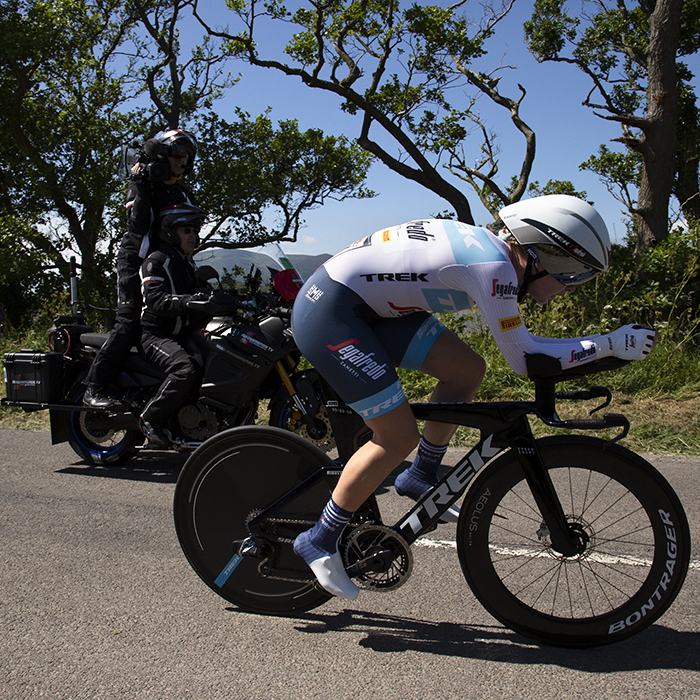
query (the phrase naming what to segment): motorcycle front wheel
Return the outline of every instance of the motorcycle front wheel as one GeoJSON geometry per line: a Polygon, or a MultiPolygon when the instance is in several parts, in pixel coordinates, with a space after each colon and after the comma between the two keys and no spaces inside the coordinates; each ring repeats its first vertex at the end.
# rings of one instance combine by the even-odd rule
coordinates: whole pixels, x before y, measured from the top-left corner
{"type": "Polygon", "coordinates": [[[337,446],[332,433],[330,422],[324,404],[322,388],[320,382],[316,381],[313,385],[318,401],[318,410],[312,419],[312,431],[304,421],[300,411],[284,385],[279,388],[269,405],[270,413],[269,425],[275,427],[290,431],[311,442],[325,452],[329,452],[337,446]]]}
{"type": "MultiPolygon", "coordinates": [[[[97,413],[92,411],[79,410],[62,412],[62,417],[65,422],[64,426],[69,444],[76,454],[89,463],[104,465],[117,465],[126,463],[135,456],[140,446],[144,441],[144,435],[138,430],[122,430],[105,429],[94,424],[97,413]]],[[[81,384],[68,396],[71,404],[81,405],[85,389],[81,384]]]]}

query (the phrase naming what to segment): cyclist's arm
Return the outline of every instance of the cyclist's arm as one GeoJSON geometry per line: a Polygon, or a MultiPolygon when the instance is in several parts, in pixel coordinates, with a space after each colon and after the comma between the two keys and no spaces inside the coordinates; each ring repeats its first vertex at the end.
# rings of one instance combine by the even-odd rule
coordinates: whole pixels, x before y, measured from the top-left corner
{"type": "Polygon", "coordinates": [[[518,309],[517,300],[517,277],[511,263],[503,261],[471,264],[470,266],[456,265],[445,267],[439,274],[442,282],[454,288],[466,291],[479,308],[487,323],[501,352],[513,370],[519,374],[526,374],[526,354],[542,353],[559,358],[563,370],[593,361],[605,355],[602,349],[601,336],[591,336],[576,338],[551,338],[535,336],[527,330],[518,309]]]}

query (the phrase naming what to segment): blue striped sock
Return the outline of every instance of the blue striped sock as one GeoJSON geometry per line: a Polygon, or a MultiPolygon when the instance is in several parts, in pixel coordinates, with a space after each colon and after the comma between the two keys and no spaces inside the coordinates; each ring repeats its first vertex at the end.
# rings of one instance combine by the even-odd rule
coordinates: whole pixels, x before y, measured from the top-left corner
{"type": "Polygon", "coordinates": [[[395,487],[398,494],[416,500],[426,491],[434,486],[438,482],[437,471],[446,452],[448,445],[440,446],[435,446],[423,438],[421,438],[416,457],[412,465],[397,476],[395,480],[395,487]]]}
{"type": "Polygon", "coordinates": [[[342,533],[353,514],[339,507],[331,498],[327,504],[320,518],[313,528],[300,534],[294,542],[294,551],[308,563],[325,556],[331,556],[338,551],[338,542],[342,533]]]}

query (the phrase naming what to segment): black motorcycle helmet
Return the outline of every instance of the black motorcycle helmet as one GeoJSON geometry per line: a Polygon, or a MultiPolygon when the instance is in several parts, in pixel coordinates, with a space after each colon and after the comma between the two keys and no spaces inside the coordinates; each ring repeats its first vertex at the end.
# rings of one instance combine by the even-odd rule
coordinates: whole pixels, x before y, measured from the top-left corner
{"type": "Polygon", "coordinates": [[[144,145],[144,151],[151,160],[159,163],[168,164],[167,157],[174,157],[187,156],[187,163],[184,170],[184,175],[188,174],[192,171],[198,148],[195,136],[190,132],[178,129],[172,129],[164,132],[153,138],[146,141],[144,145]]]}
{"type": "Polygon", "coordinates": [[[198,207],[188,203],[175,204],[163,208],[159,213],[159,219],[161,227],[160,235],[161,239],[179,250],[180,248],[180,239],[176,232],[177,228],[188,226],[195,227],[200,230],[206,220],[208,214],[198,207]]]}

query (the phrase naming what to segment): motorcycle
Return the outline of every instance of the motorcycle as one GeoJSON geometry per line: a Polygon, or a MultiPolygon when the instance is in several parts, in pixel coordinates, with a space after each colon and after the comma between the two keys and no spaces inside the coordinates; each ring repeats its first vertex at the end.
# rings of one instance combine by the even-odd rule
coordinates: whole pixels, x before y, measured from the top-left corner
{"type": "MultiPolygon", "coordinates": [[[[261,269],[253,265],[247,276],[246,289],[231,295],[222,288],[218,273],[211,266],[200,266],[196,274],[211,283],[213,290],[208,300],[189,302],[202,320],[189,327],[183,345],[202,364],[204,377],[197,394],[181,407],[166,427],[172,437],[171,449],[190,452],[210,437],[226,429],[256,422],[260,400],[268,399],[269,425],[293,431],[328,451],[335,446],[323,402],[321,381],[314,369],[300,369],[301,355],[295,344],[290,325],[291,307],[302,280],[277,243],[264,250],[281,270],[268,267],[271,276],[268,290],[263,283],[261,269]]],[[[71,314],[56,317],[49,333],[50,353],[28,350],[3,356],[7,394],[1,405],[20,407],[26,411],[49,410],[52,445],[67,441],[80,458],[95,464],[124,464],[141,449],[146,439],[138,427],[137,419],[166,376],[132,349],[109,391],[120,401],[108,410],[84,407],[85,380],[96,353],[109,336],[87,326],[77,304],[77,265],[71,260],[71,314]]]]}

